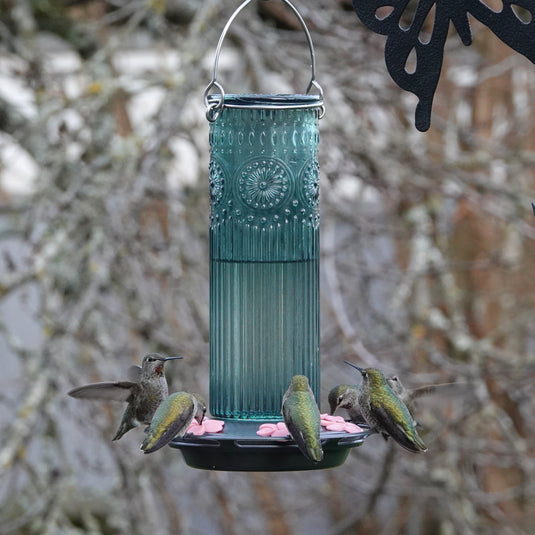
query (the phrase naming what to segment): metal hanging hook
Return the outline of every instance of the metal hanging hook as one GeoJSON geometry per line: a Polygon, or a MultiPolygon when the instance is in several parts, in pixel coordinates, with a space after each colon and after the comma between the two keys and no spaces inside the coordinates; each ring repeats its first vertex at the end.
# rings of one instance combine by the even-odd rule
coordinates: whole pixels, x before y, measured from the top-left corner
{"type": "MultiPolygon", "coordinates": [[[[217,73],[220,54],[224,39],[231,25],[238,15],[252,0],[245,0],[232,14],[223,29],[216,48],[213,70],[212,79],[204,91],[204,101],[206,108],[206,116],[209,122],[215,121],[221,112],[225,102],[225,92],[223,87],[217,80],[217,73]],[[219,99],[210,98],[210,92],[215,86],[219,91],[219,99]]],[[[311,71],[311,78],[307,86],[306,93],[308,95],[312,89],[317,90],[321,102],[323,102],[323,91],[320,85],[315,78],[316,74],[315,55],[311,36],[309,31],[303,18],[295,6],[288,0],[280,0],[290,8],[297,18],[305,34],[310,51],[311,71]]],[[[319,118],[323,117],[324,113],[324,107],[321,103],[321,110],[319,118]]]]}

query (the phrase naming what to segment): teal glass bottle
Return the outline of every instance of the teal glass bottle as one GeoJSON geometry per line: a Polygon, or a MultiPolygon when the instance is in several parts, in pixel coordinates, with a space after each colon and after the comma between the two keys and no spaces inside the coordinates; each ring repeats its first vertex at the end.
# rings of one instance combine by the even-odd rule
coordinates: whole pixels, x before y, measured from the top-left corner
{"type": "Polygon", "coordinates": [[[319,362],[319,172],[317,152],[319,138],[318,123],[323,103],[318,95],[225,95],[223,107],[210,125],[210,284],[210,411],[215,417],[260,420],[279,420],[283,395],[293,375],[302,374],[308,377],[315,396],[319,400],[320,371],[319,362]]]}

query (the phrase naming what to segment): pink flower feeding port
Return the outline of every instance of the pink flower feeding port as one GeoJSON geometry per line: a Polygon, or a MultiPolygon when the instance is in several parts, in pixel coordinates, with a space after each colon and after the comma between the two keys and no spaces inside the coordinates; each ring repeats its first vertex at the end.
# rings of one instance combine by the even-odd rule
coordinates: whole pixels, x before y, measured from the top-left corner
{"type": "MultiPolygon", "coordinates": [[[[345,420],[340,416],[334,416],[326,414],[321,414],[321,425],[327,431],[353,433],[362,433],[363,429],[357,425],[345,420]]],[[[274,437],[288,437],[290,433],[287,428],[285,423],[281,422],[271,423],[261,424],[257,431],[257,435],[265,437],[269,436],[274,437]]]]}
{"type": "Polygon", "coordinates": [[[216,433],[194,426],[189,434],[171,441],[170,446],[181,450],[188,466],[203,469],[237,471],[270,471],[313,470],[338,466],[344,462],[352,448],[361,444],[369,432],[328,417],[320,434],[323,460],[315,462],[306,457],[281,426],[281,407],[284,394],[293,376],[305,375],[316,401],[320,400],[319,183],[318,145],[319,141],[319,121],[324,115],[323,92],[315,77],[315,56],[311,38],[303,18],[289,0],[281,0],[298,18],[309,46],[311,77],[304,94],[227,94],[217,79],[217,67],[222,43],[231,23],[252,0],[245,0],[232,15],[223,30],[217,46],[212,79],[205,91],[206,116],[210,124],[210,168],[210,414],[225,425],[216,433]]]}
{"type": "Polygon", "coordinates": [[[200,424],[195,420],[190,424],[186,432],[195,436],[201,436],[207,434],[213,434],[222,432],[224,427],[224,421],[216,420],[212,419],[204,418],[202,423],[200,424]]]}

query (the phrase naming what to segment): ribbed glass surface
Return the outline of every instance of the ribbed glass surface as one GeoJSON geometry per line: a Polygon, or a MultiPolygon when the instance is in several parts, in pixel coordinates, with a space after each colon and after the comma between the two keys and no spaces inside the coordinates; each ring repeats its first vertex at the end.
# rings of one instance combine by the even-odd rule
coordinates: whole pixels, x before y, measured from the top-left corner
{"type": "MultiPolygon", "coordinates": [[[[231,105],[234,98],[241,108],[225,107],[216,121],[210,125],[210,190],[211,204],[210,237],[210,411],[215,417],[257,419],[271,419],[280,417],[282,397],[293,375],[302,373],[308,377],[315,395],[319,399],[319,219],[318,206],[319,182],[317,157],[319,108],[277,109],[277,102],[287,104],[291,96],[226,96],[225,102],[231,105]],[[248,98],[256,106],[266,104],[274,109],[255,109],[247,107],[248,98]]],[[[297,96],[309,105],[313,97],[297,96]]]]}

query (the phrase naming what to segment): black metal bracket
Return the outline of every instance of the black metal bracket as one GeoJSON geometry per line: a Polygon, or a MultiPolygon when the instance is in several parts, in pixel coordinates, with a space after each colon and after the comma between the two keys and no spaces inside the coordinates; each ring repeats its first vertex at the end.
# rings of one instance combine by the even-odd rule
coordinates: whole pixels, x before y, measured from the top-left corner
{"type": "Polygon", "coordinates": [[[473,42],[468,14],[486,26],[506,44],[535,63],[535,0],[503,0],[503,9],[498,12],[493,10],[481,0],[418,0],[409,27],[405,29],[399,24],[410,0],[353,0],[354,10],[365,25],[374,32],[387,36],[385,48],[385,59],[387,68],[393,80],[403,89],[414,93],[419,99],[415,112],[415,127],[422,132],[428,130],[430,125],[432,104],[443,62],[444,48],[451,21],[464,45],[469,45],[473,42]],[[434,18],[431,34],[427,40],[423,41],[421,36],[422,28],[433,6],[435,7],[434,18]],[[416,68],[410,72],[407,68],[407,61],[413,49],[416,54],[416,68]]]}

